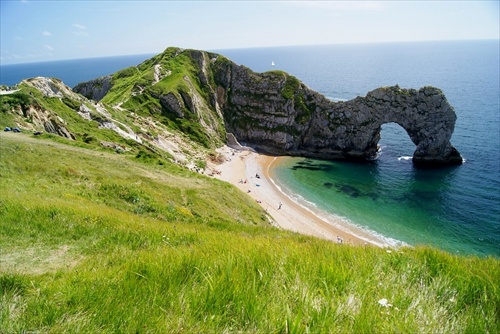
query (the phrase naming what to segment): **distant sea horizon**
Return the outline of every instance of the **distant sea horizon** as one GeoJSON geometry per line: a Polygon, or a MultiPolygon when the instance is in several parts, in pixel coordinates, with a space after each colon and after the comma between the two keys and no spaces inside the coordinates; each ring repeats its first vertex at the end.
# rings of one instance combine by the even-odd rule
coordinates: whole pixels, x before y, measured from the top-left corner
{"type": "Polygon", "coordinates": [[[25,79],[39,76],[46,77],[57,78],[63,81],[67,86],[72,88],[79,83],[84,82],[100,77],[112,74],[120,70],[128,67],[137,65],[157,54],[139,54],[137,55],[111,56],[105,57],[86,58],[25,63],[2,65],[0,67],[0,85],[13,86],[25,79]]]}
{"type": "MultiPolygon", "coordinates": [[[[369,164],[357,164],[341,161],[328,161],[299,158],[286,158],[273,169],[274,181],[282,190],[301,204],[338,217],[371,233],[383,236],[393,244],[429,245],[457,254],[500,257],[500,69],[499,40],[478,40],[474,41],[450,41],[344,44],[213,50],[207,51],[221,54],[238,64],[243,65],[257,72],[283,70],[295,76],[312,89],[334,101],[349,100],[382,86],[398,85],[404,88],[418,88],[430,85],[441,89],[457,113],[457,120],[451,141],[465,159],[464,165],[434,170],[421,170],[412,166],[411,159],[415,146],[400,125],[391,123],[382,126],[381,154],[378,160],[369,164]]],[[[1,65],[0,84],[11,86],[26,78],[38,76],[57,77],[70,87],[82,82],[113,73],[127,67],[137,65],[155,55],[151,54],[10,65],[1,65]]]]}
{"type": "MultiPolygon", "coordinates": [[[[117,55],[53,60],[35,61],[5,64],[0,63],[0,85],[13,86],[25,79],[40,76],[51,77],[61,79],[68,87],[74,87],[79,83],[91,80],[100,77],[113,74],[117,71],[130,66],[134,66],[162,52],[154,53],[143,53],[124,55],[117,55]],[[78,68],[73,67],[78,64],[78,68]]],[[[298,45],[234,48],[208,49],[201,49],[199,50],[216,53],[226,56],[246,50],[252,51],[261,50],[306,48],[344,46],[358,46],[380,45],[426,43],[466,42],[483,41],[494,41],[498,42],[500,40],[483,39],[479,40],[450,40],[428,41],[409,41],[345,43],[298,45]]],[[[272,70],[272,68],[261,70],[251,68],[257,72],[272,70]]],[[[191,48],[181,48],[184,49],[193,49],[191,48]]]]}

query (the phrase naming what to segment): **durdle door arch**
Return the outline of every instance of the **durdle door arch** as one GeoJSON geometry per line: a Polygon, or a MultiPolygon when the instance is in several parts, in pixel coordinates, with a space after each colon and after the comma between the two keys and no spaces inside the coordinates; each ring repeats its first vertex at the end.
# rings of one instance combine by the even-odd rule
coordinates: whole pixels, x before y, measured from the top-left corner
{"type": "Polygon", "coordinates": [[[413,164],[426,166],[462,164],[462,158],[458,151],[452,146],[450,140],[453,133],[456,120],[456,114],[444,95],[439,89],[432,87],[425,87],[417,91],[413,89],[407,90],[394,86],[381,88],[368,93],[365,98],[360,98],[345,102],[347,108],[353,110],[354,126],[358,126],[359,130],[355,132],[355,137],[351,143],[360,143],[359,149],[364,152],[364,156],[368,158],[373,157],[376,152],[382,125],[390,123],[396,123],[404,129],[416,147],[413,156],[413,164]],[[366,121],[355,124],[357,119],[366,119],[366,121]],[[363,142],[367,144],[363,150],[363,142]]]}
{"type": "Polygon", "coordinates": [[[423,166],[437,166],[462,164],[461,154],[450,143],[456,120],[456,113],[440,89],[428,86],[418,89],[403,89],[398,86],[382,87],[369,92],[365,97],[359,97],[343,102],[335,102],[312,90],[292,76],[280,71],[257,73],[228,61],[218,61],[218,57],[213,65],[217,99],[217,106],[222,112],[227,133],[233,134],[238,141],[252,147],[272,153],[311,157],[323,159],[345,159],[372,160],[377,154],[377,145],[380,138],[381,125],[388,123],[397,123],[406,131],[416,147],[413,157],[413,164],[423,166]]]}
{"type": "Polygon", "coordinates": [[[344,102],[331,102],[327,105],[323,104],[326,111],[316,113],[315,118],[298,146],[297,155],[331,159],[342,158],[358,160],[373,160],[377,155],[382,125],[390,123],[396,123],[406,131],[410,139],[416,146],[412,160],[415,166],[432,167],[461,164],[463,160],[460,154],[452,145],[450,140],[453,133],[456,120],[456,114],[440,89],[432,87],[424,87],[419,90],[411,89],[402,89],[397,86],[380,88],[368,93],[366,97],[358,97],[352,100],[344,102]]]}

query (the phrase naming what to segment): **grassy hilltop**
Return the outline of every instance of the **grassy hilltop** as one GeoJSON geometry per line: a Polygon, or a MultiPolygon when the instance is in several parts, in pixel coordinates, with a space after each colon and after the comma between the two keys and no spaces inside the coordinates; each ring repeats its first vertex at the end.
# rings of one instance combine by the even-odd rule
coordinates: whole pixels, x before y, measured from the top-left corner
{"type": "Polygon", "coordinates": [[[0,333],[322,333],[500,333],[500,267],[498,259],[457,256],[429,248],[405,248],[396,250],[341,245],[276,229],[270,226],[265,212],[245,194],[229,184],[191,172],[150,151],[133,151],[121,154],[79,141],[56,140],[50,135],[37,137],[24,133],[1,133],[0,139],[0,333]]]}

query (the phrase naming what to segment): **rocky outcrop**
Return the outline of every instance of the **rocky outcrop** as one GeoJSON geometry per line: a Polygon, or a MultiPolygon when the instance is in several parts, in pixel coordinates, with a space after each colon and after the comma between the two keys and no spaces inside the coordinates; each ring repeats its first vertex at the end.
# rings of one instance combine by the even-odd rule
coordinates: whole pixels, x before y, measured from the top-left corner
{"type": "Polygon", "coordinates": [[[177,98],[175,94],[171,92],[168,93],[159,97],[159,100],[162,107],[166,109],[169,113],[174,113],[177,117],[182,118],[184,117],[183,109],[184,107],[181,100],[177,98]]]}
{"type": "Polygon", "coordinates": [[[31,78],[21,81],[35,88],[41,92],[45,97],[54,97],[61,98],[65,96],[76,96],[76,94],[59,79],[55,78],[39,77],[34,77],[36,78],[31,78]]]}
{"type": "Polygon", "coordinates": [[[75,136],[69,131],[65,125],[63,120],[59,118],[56,118],[52,117],[45,121],[43,125],[46,132],[55,134],[68,139],[74,140],[75,136]]]}
{"type": "Polygon", "coordinates": [[[109,76],[105,76],[97,78],[87,82],[77,84],[73,89],[73,91],[80,94],[84,96],[88,99],[96,101],[99,101],[108,93],[112,86],[112,77],[110,74],[109,76]]]}
{"type": "Polygon", "coordinates": [[[18,126],[26,130],[39,131],[42,129],[46,132],[50,133],[73,140],[75,139],[74,134],[69,131],[65,122],[65,121],[48,110],[36,105],[31,105],[24,109],[20,108],[16,110],[20,117],[17,122],[18,126]]]}
{"type": "MultiPolygon", "coordinates": [[[[230,133],[234,135],[234,142],[273,153],[331,159],[371,160],[376,159],[382,124],[394,122],[404,128],[416,147],[413,157],[414,164],[425,166],[460,164],[463,159],[450,142],[456,119],[456,114],[441,90],[433,87],[425,87],[418,89],[404,89],[397,86],[379,88],[369,92],[366,96],[343,102],[333,102],[306,86],[296,78],[282,71],[256,73],[245,67],[236,64],[221,55],[195,50],[168,48],[165,52],[148,60],[119,76],[114,76],[113,82],[120,90],[114,92],[113,101],[120,110],[142,108],[139,112],[153,116],[160,114],[169,118],[165,123],[184,132],[191,139],[207,147],[219,144],[230,133]]],[[[77,85],[73,90],[97,102],[114,89],[111,75],[77,85]]],[[[60,86],[37,80],[36,84],[47,94],[60,95],[60,86]]],[[[82,117],[90,115],[87,109],[81,107],[77,110],[82,117]]]]}
{"type": "Polygon", "coordinates": [[[424,87],[418,90],[412,89],[403,89],[397,86],[378,88],[364,96],[345,102],[334,102],[311,90],[295,78],[283,72],[276,71],[259,74],[223,59],[217,59],[213,64],[218,104],[223,112],[227,131],[233,133],[238,141],[255,148],[278,154],[296,155],[327,159],[344,159],[371,160],[376,158],[382,124],[394,122],[404,128],[416,147],[412,160],[416,165],[427,166],[458,164],[462,163],[462,158],[450,142],[456,119],[455,112],[440,89],[432,87],[424,87]]]}

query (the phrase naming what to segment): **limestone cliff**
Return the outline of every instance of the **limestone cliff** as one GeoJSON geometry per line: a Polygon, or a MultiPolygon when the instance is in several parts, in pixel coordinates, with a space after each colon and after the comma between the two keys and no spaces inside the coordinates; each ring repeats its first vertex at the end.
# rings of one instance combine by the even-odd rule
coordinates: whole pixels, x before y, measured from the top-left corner
{"type": "Polygon", "coordinates": [[[109,91],[111,88],[112,75],[107,75],[109,76],[100,77],[87,82],[80,83],[72,89],[90,100],[98,101],[102,99],[109,91]]]}
{"type": "Polygon", "coordinates": [[[213,63],[214,75],[217,86],[217,100],[223,112],[227,131],[233,133],[240,142],[253,147],[274,153],[330,159],[344,159],[373,160],[377,154],[377,144],[380,138],[381,126],[386,123],[395,122],[405,129],[416,147],[413,157],[414,164],[427,166],[457,164],[462,163],[462,158],[450,142],[456,119],[455,112],[440,89],[432,87],[424,87],[418,90],[412,89],[402,89],[398,86],[378,88],[368,93],[366,97],[359,97],[346,102],[334,102],[311,90],[295,78],[283,72],[276,71],[259,74],[225,60],[218,60],[213,63]]]}

